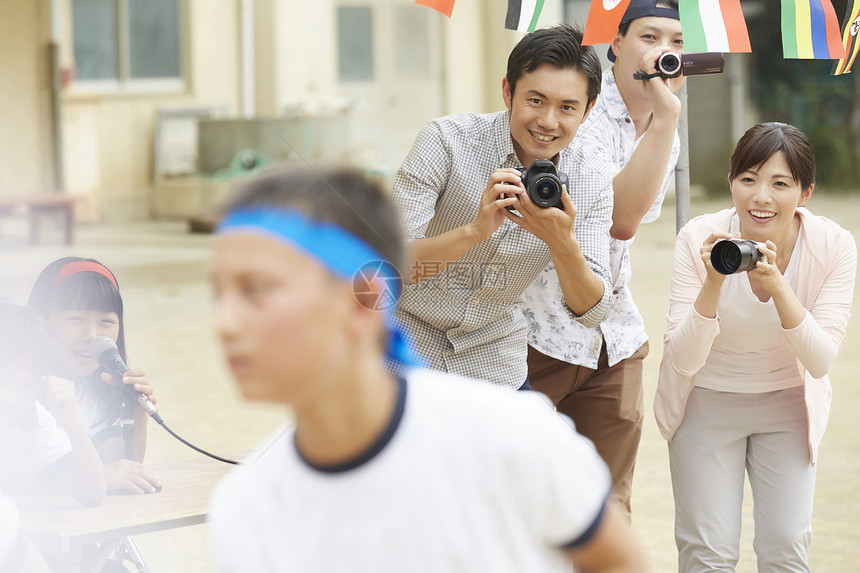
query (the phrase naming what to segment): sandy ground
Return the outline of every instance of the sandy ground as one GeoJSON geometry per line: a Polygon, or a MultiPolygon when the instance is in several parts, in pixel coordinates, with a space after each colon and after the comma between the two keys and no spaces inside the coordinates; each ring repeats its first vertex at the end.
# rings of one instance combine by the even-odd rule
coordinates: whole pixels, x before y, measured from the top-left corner
{"type": "MultiPolygon", "coordinates": [[[[60,246],[59,235],[46,237],[55,243],[34,247],[26,246],[24,226],[8,220],[0,230],[0,297],[23,304],[39,270],[53,259],[70,254],[97,258],[114,270],[124,294],[130,365],[143,368],[156,388],[161,414],[174,430],[200,446],[222,454],[250,450],[290,415],[281,409],[244,403],[230,382],[211,328],[212,293],[207,280],[211,237],[187,234],[185,224],[169,222],[81,226],[76,246],[60,246]]],[[[674,205],[669,201],[659,221],[642,227],[633,248],[634,278],[631,287],[644,316],[653,349],[645,367],[646,401],[648,413],[637,466],[633,495],[634,525],[648,553],[652,572],[674,572],[676,555],[673,538],[673,505],[666,446],[659,434],[650,411],[661,352],[674,233],[674,205]]],[[[811,562],[813,571],[833,573],[860,572],[860,503],[857,492],[860,469],[860,415],[860,388],[853,376],[860,371],[860,334],[856,317],[851,322],[846,343],[832,374],[835,397],[829,427],[822,446],[818,472],[811,562]]],[[[201,526],[139,536],[135,540],[153,572],[212,572],[206,528],[201,526]]],[[[860,230],[860,195],[849,197],[816,196],[810,204],[812,211],[832,217],[855,234],[860,230]]],[[[198,456],[153,424],[149,430],[148,463],[192,459],[198,456]]],[[[752,543],[751,501],[748,493],[744,510],[744,529],[738,573],[756,571],[752,543]]],[[[716,210],[725,204],[694,202],[692,214],[716,210]]]]}

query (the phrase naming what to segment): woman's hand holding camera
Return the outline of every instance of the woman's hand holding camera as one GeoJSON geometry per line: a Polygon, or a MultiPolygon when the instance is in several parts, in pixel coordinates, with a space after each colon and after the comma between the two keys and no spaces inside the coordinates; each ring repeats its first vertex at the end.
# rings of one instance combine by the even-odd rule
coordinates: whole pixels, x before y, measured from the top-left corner
{"type": "Polygon", "coordinates": [[[759,260],[756,264],[756,268],[748,272],[754,290],[757,283],[773,297],[781,290],[790,288],[787,282],[777,266],[777,246],[769,240],[758,250],[765,256],[765,260],[759,260]]]}
{"type": "Polygon", "coordinates": [[[699,251],[707,272],[706,284],[710,283],[720,289],[727,275],[721,273],[716,270],[711,259],[711,254],[716,243],[721,240],[741,237],[739,233],[733,234],[720,232],[711,234],[704,242],[699,251]]]}

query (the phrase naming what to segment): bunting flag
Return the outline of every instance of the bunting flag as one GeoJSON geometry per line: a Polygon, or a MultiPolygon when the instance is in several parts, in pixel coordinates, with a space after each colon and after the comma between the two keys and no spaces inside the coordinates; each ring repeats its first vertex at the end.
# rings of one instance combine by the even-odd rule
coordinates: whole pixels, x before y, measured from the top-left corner
{"type": "Polygon", "coordinates": [[[740,0],[680,0],[679,5],[679,13],[684,43],[684,52],[751,52],[750,42],[746,25],[740,5],[740,0]]]}
{"type": "Polygon", "coordinates": [[[841,59],[845,57],[845,48],[842,44],[838,20],[830,0],[781,0],[781,22],[784,59],[841,59]]]}
{"type": "Polygon", "coordinates": [[[415,0],[415,4],[427,7],[435,10],[450,18],[453,10],[455,0],[415,0]]]}
{"type": "Polygon", "coordinates": [[[614,40],[621,20],[631,0],[592,0],[589,10],[583,35],[582,45],[611,44],[614,40]]]}
{"type": "Polygon", "coordinates": [[[544,0],[508,0],[508,6],[505,24],[505,29],[516,30],[522,32],[532,32],[536,29],[537,22],[544,4],[544,0]]]}
{"type": "Polygon", "coordinates": [[[845,57],[834,63],[832,75],[837,75],[846,74],[851,72],[851,68],[860,51],[860,17],[860,0],[848,1],[846,8],[846,15],[842,29],[842,40],[846,53],[845,57]]]}

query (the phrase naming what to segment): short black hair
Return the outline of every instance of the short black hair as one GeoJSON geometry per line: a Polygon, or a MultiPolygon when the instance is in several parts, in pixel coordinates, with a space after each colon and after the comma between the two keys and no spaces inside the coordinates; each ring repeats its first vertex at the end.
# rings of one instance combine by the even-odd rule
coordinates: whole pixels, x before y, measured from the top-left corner
{"type": "Polygon", "coordinates": [[[348,167],[326,167],[292,166],[270,171],[250,181],[238,189],[235,194],[222,209],[225,214],[240,209],[252,207],[275,207],[296,209],[315,221],[331,223],[351,233],[372,247],[386,260],[402,272],[402,266],[405,260],[404,247],[405,243],[400,216],[390,197],[377,182],[373,181],[357,169],[348,167]]]}
{"type": "Polygon", "coordinates": [[[525,74],[533,72],[541,65],[547,63],[562,69],[574,69],[586,76],[588,83],[588,106],[596,99],[601,89],[602,68],[597,54],[592,46],[582,46],[582,29],[566,24],[561,24],[548,28],[544,28],[524,36],[512,51],[508,59],[506,77],[513,96],[517,81],[525,74]]]}

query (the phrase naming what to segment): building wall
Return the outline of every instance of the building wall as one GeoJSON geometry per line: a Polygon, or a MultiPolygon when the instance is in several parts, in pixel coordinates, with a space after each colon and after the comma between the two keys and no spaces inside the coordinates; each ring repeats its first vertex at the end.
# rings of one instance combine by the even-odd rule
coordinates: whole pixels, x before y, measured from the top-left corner
{"type": "Polygon", "coordinates": [[[45,1],[30,1],[0,0],[0,86],[0,196],[45,193],[54,190],[49,60],[49,24],[45,1]]]}
{"type": "MultiPolygon", "coordinates": [[[[71,84],[63,93],[63,149],[68,193],[82,197],[81,218],[85,220],[119,220],[148,218],[152,210],[155,117],[159,108],[211,106],[222,106],[235,115],[240,105],[239,34],[239,5],[235,0],[189,0],[182,34],[187,47],[187,84],[184,90],[155,93],[96,93],[71,84]]],[[[65,31],[63,41],[66,66],[73,66],[70,11],[67,4],[63,16],[65,31]]]]}
{"type": "MultiPolygon", "coordinates": [[[[254,0],[255,113],[268,118],[310,104],[350,100],[354,117],[362,113],[361,97],[379,105],[382,121],[371,115],[359,119],[360,132],[345,130],[342,136],[353,144],[352,157],[362,166],[388,173],[396,168],[421,126],[435,116],[462,111],[489,112],[502,109],[501,84],[509,52],[523,34],[504,29],[506,3],[495,0],[458,1],[451,19],[408,0],[254,0]],[[391,68],[385,77],[362,87],[338,81],[336,11],[339,5],[372,5],[388,28],[381,26],[374,41],[382,64],[391,68]],[[397,21],[392,15],[398,9],[422,11],[428,23],[427,47],[432,62],[425,78],[398,77],[387,33],[397,21]]],[[[78,219],[116,221],[143,218],[159,213],[160,196],[154,192],[154,142],[157,111],[163,108],[218,106],[236,118],[241,108],[240,16],[242,0],[185,0],[183,32],[186,53],[186,88],[172,91],[97,91],[73,80],[64,86],[61,96],[62,163],[66,192],[79,197],[78,219]]],[[[42,192],[52,188],[52,130],[47,52],[51,34],[52,9],[58,23],[60,65],[68,76],[74,72],[71,0],[35,0],[31,2],[0,1],[0,49],[17,57],[0,59],[0,74],[4,87],[0,94],[0,194],[42,192]]],[[[561,4],[546,3],[540,26],[561,21],[561,4]]]]}
{"type": "Polygon", "coordinates": [[[744,132],[758,121],[758,114],[750,100],[748,92],[748,57],[741,54],[726,54],[725,71],[721,74],[692,76],[687,79],[690,165],[691,184],[712,195],[724,194],[728,198],[727,178],[730,158],[736,142],[744,132]]]}

